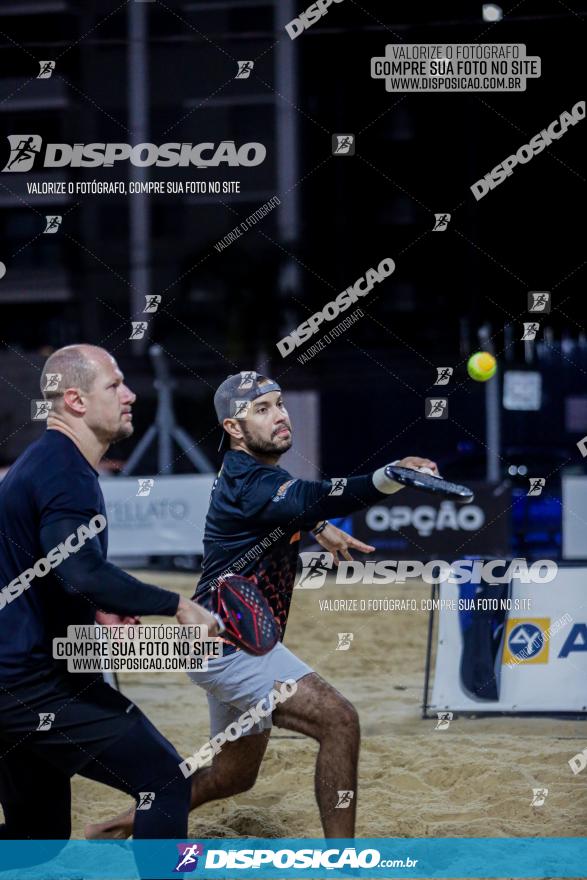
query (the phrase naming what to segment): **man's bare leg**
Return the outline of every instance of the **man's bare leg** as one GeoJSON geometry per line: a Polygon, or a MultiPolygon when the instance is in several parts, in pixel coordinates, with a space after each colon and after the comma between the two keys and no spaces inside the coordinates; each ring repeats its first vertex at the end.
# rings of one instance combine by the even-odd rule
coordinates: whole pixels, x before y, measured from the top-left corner
{"type": "MultiPolygon", "coordinates": [[[[215,755],[211,766],[197,770],[192,779],[191,810],[206,802],[238,794],[253,788],[268,743],[270,730],[259,734],[245,736],[235,741],[226,742],[219,753],[215,755]]],[[[85,834],[87,839],[126,839],[132,835],[135,807],[105,822],[86,825],[85,834]]]]}
{"type": "MultiPolygon", "coordinates": [[[[274,709],[273,720],[276,726],[295,731],[317,740],[320,747],[316,765],[315,790],[325,838],[349,838],[354,837],[357,793],[357,769],[360,739],[359,719],[356,710],[340,693],[314,672],[300,679],[296,693],[274,709]],[[337,808],[338,790],[353,791],[353,796],[347,808],[337,808]]],[[[269,730],[261,734],[243,737],[235,742],[227,742],[209,767],[197,771],[192,780],[192,809],[206,802],[240,793],[249,789],[253,786],[268,743],[269,730]]],[[[134,808],[109,821],[87,826],[86,837],[90,839],[105,838],[126,838],[132,834],[134,808]]]]}
{"type": "MultiPolygon", "coordinates": [[[[320,746],[316,764],[315,791],[325,838],[354,838],[357,794],[357,770],[360,742],[360,729],[358,715],[351,703],[316,673],[311,673],[299,680],[296,693],[277,706],[273,714],[273,723],[277,726],[298,732],[317,740],[320,746]],[[354,792],[347,808],[337,808],[339,790],[354,792]]],[[[279,689],[279,682],[274,685],[279,689]]]]}
{"type": "Polygon", "coordinates": [[[259,734],[244,736],[237,740],[226,742],[219,753],[215,755],[211,766],[197,770],[192,779],[191,810],[206,802],[235,795],[250,790],[254,785],[269,741],[270,729],[259,734]]]}

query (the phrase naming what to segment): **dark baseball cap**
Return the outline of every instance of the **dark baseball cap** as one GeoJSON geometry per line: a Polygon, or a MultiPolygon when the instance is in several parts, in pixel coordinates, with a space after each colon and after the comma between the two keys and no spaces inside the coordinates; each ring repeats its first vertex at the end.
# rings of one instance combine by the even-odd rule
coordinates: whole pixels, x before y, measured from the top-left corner
{"type": "MultiPolygon", "coordinates": [[[[272,380],[254,371],[243,371],[226,378],[217,389],[214,396],[214,406],[219,423],[222,427],[224,419],[244,417],[247,409],[244,402],[251,402],[261,396],[274,391],[281,391],[279,384],[272,380]]],[[[223,447],[227,436],[223,427],[222,435],[218,449],[219,452],[223,447]]]]}

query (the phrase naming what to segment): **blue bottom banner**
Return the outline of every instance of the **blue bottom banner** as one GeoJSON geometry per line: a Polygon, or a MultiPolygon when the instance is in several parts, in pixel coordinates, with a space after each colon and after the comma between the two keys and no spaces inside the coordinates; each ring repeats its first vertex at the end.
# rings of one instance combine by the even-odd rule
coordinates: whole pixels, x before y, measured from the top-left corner
{"type": "Polygon", "coordinates": [[[261,878],[340,878],[352,876],[359,878],[484,878],[585,878],[587,869],[587,838],[460,838],[398,839],[384,838],[362,839],[273,839],[222,838],[197,841],[152,840],[122,841],[50,841],[44,840],[0,841],[0,877],[5,880],[76,880],[102,878],[160,880],[181,875],[227,880],[261,878]]]}

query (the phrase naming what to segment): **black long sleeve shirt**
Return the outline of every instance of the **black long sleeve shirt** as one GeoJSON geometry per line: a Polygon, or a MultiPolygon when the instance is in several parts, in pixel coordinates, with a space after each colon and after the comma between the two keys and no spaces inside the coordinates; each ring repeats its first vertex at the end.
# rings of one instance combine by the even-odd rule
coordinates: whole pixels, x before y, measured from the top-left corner
{"type": "MultiPolygon", "coordinates": [[[[294,585],[301,530],[310,530],[318,521],[332,517],[341,517],[381,500],[386,496],[374,486],[371,474],[338,479],[311,481],[293,478],[284,468],[262,464],[246,452],[230,450],[225,454],[222,468],[213,488],[205,526],[203,567],[195,598],[202,600],[222,575],[229,572],[251,578],[265,595],[284,635],[294,585]]],[[[224,654],[230,653],[234,648],[225,645],[224,654]]]]}
{"type": "Polygon", "coordinates": [[[65,634],[67,626],[93,623],[97,609],[122,614],[156,614],[172,616],[176,613],[179,598],[177,594],[141,582],[107,561],[107,527],[84,542],[77,537],[72,544],[80,548],[42,576],[34,576],[25,589],[19,577],[80,529],[106,512],[97,473],[70,439],[59,431],[47,431],[19,457],[0,484],[0,681],[26,681],[55,664],[52,655],[52,638],[65,634]]]}

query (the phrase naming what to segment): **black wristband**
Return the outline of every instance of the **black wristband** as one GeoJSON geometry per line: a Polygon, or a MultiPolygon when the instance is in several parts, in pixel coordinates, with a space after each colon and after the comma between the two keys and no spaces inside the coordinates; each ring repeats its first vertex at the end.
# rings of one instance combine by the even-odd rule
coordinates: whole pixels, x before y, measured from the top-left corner
{"type": "Polygon", "coordinates": [[[318,524],[315,528],[311,529],[311,534],[316,537],[317,536],[324,530],[329,523],[329,521],[328,520],[324,520],[318,524]]]}

